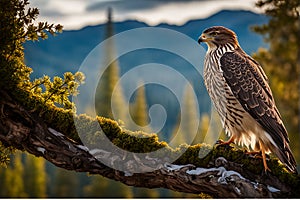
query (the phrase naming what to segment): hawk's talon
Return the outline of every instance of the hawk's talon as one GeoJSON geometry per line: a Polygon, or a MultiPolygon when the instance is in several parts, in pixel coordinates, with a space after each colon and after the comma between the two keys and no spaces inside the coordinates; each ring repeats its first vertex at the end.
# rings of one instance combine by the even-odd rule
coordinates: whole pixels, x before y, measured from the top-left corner
{"type": "Polygon", "coordinates": [[[225,141],[224,141],[221,139],[220,139],[215,143],[218,145],[225,145],[230,146],[231,143],[235,143],[234,142],[235,137],[231,136],[229,140],[225,141]]]}
{"type": "Polygon", "coordinates": [[[232,149],[233,147],[229,145],[233,142],[227,142],[229,141],[224,142],[223,140],[219,139],[220,140],[216,141],[215,146],[216,144],[216,148],[223,147],[227,149],[232,149]]]}
{"type": "Polygon", "coordinates": [[[261,151],[253,151],[249,152],[246,152],[244,153],[250,157],[254,158],[258,158],[262,159],[262,155],[261,151]]]}
{"type": "Polygon", "coordinates": [[[221,145],[225,142],[221,139],[220,139],[218,140],[217,140],[215,144],[217,145],[221,145]]]}
{"type": "Polygon", "coordinates": [[[271,170],[267,167],[268,168],[264,168],[264,171],[263,169],[261,175],[262,177],[267,176],[268,177],[271,172],[271,170]]]}

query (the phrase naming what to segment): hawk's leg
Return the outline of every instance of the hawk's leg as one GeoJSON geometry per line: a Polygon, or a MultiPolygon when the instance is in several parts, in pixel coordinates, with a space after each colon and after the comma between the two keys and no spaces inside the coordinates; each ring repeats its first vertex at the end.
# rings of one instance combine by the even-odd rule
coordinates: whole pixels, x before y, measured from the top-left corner
{"type": "Polygon", "coordinates": [[[261,150],[263,162],[265,172],[270,171],[270,172],[272,171],[268,168],[267,164],[266,157],[265,149],[261,142],[260,143],[259,141],[261,150]]]}

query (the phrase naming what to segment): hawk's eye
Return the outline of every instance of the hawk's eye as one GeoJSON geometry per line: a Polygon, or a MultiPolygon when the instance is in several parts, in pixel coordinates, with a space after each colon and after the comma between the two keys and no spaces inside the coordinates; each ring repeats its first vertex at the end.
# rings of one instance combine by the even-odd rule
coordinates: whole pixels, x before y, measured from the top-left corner
{"type": "Polygon", "coordinates": [[[218,34],[218,32],[216,31],[213,32],[209,35],[213,36],[217,36],[218,34]]]}

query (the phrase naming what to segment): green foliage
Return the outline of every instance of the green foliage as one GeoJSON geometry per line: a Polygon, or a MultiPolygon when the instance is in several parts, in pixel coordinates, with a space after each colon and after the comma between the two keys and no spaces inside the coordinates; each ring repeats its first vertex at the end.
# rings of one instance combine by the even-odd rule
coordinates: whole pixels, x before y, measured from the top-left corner
{"type": "Polygon", "coordinates": [[[16,88],[14,91],[11,91],[11,95],[13,96],[15,101],[28,110],[32,113],[42,118],[44,122],[50,127],[64,134],[68,137],[76,141],[80,141],[75,127],[74,120],[74,114],[73,110],[60,108],[50,103],[45,104],[44,99],[40,96],[36,95],[29,91],[16,88]]]}
{"type": "Polygon", "coordinates": [[[27,0],[1,0],[0,5],[1,10],[0,11],[1,26],[0,27],[0,51],[1,55],[0,60],[0,69],[1,87],[8,87],[8,89],[13,89],[17,85],[22,86],[26,86],[29,80],[29,76],[32,70],[23,63],[23,56],[24,58],[23,48],[22,44],[27,40],[38,40],[38,38],[47,38],[46,30],[51,34],[55,34],[57,32],[61,32],[63,26],[59,25],[50,24],[46,23],[42,23],[35,24],[34,21],[37,17],[39,13],[37,8],[27,8],[29,1],[27,0]]]}
{"type": "Polygon", "coordinates": [[[83,83],[85,78],[85,76],[80,72],[76,72],[74,75],[70,72],[66,72],[64,75],[64,79],[63,79],[59,77],[55,77],[53,78],[53,82],[51,82],[50,77],[45,75],[44,77],[37,79],[31,83],[34,85],[29,89],[35,94],[41,96],[44,102],[45,103],[49,103],[53,105],[58,104],[58,105],[62,105],[64,109],[75,109],[75,104],[70,101],[69,96],[73,95],[74,96],[75,96],[79,93],[78,90],[79,85],[83,83]],[[44,91],[43,89],[41,86],[44,86],[44,91]]]}
{"type": "Polygon", "coordinates": [[[10,156],[8,156],[14,152],[14,151],[11,147],[7,147],[3,146],[3,145],[0,141],[0,167],[7,167],[7,164],[8,166],[10,160],[10,156]]]}
{"type": "Polygon", "coordinates": [[[1,22],[0,33],[0,76],[1,80],[0,87],[9,90],[16,90],[18,87],[26,90],[31,90],[32,93],[43,98],[45,103],[56,104],[62,105],[65,108],[70,109],[74,107],[72,103],[68,99],[70,95],[76,95],[79,84],[84,81],[84,77],[82,73],[78,72],[74,75],[69,72],[64,74],[64,79],[55,76],[52,83],[48,75],[36,80],[32,83],[30,80],[29,76],[32,71],[33,70],[24,64],[24,60],[23,43],[27,40],[38,40],[39,38],[46,39],[47,37],[46,31],[53,35],[58,32],[62,32],[62,26],[60,25],[49,24],[45,22],[34,23],[39,13],[38,8],[27,8],[29,4],[29,0],[4,0],[0,2],[1,9],[0,16],[1,22]],[[41,87],[43,84],[44,90],[41,87]]]}
{"type": "Polygon", "coordinates": [[[299,14],[300,0],[261,0],[257,2],[257,6],[265,10],[266,15],[270,16],[270,19],[268,23],[261,26],[257,26],[253,27],[254,31],[264,36],[266,42],[270,44],[269,49],[259,49],[257,53],[254,56],[260,63],[266,72],[270,80],[270,84],[277,104],[287,127],[291,141],[291,147],[295,155],[297,161],[299,162],[300,158],[300,142],[294,142],[300,140],[299,131],[300,133],[299,118],[299,96],[300,58],[300,52],[299,48],[300,40],[300,19],[299,14]]]}
{"type": "MultiPolygon", "coordinates": [[[[78,93],[77,87],[84,81],[84,77],[82,73],[78,72],[74,74],[68,72],[64,74],[64,78],[54,77],[52,82],[48,76],[31,82],[29,76],[32,71],[32,69],[24,64],[24,60],[23,43],[27,40],[35,40],[48,38],[46,32],[54,35],[62,30],[62,26],[40,22],[41,23],[34,23],[39,13],[37,8],[28,8],[29,0],[4,0],[0,2],[0,18],[1,22],[0,33],[0,88],[9,91],[16,101],[38,115],[44,117],[45,121],[51,123],[51,127],[55,127],[60,130],[72,127],[72,122],[73,116],[71,110],[75,111],[73,104],[70,102],[69,97],[78,93]],[[58,119],[60,122],[55,122],[54,118],[58,119]],[[58,124],[65,121],[69,123],[58,124]],[[60,109],[56,107],[63,107],[64,109],[60,109]]],[[[2,160],[6,160],[3,152],[1,155],[2,160]]],[[[71,132],[71,134],[76,135],[71,132]]]]}
{"type": "Polygon", "coordinates": [[[40,22],[36,25],[34,22],[39,14],[39,10],[36,8],[26,8],[29,4],[29,0],[2,0],[0,4],[1,8],[1,36],[6,39],[3,41],[1,37],[1,48],[3,48],[4,52],[2,51],[0,52],[8,55],[20,57],[23,54],[21,44],[27,40],[38,40],[39,38],[46,39],[47,37],[46,31],[53,35],[57,32],[62,32],[62,26],[59,24],[57,25],[40,22]]]}

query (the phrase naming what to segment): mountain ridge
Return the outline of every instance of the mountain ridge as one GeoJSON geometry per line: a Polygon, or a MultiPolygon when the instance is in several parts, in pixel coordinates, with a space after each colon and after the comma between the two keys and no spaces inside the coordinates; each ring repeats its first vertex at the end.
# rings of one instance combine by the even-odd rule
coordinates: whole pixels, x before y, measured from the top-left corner
{"type": "MultiPolygon", "coordinates": [[[[105,23],[93,26],[87,26],[78,30],[71,30],[65,31],[55,37],[50,37],[46,40],[42,40],[38,42],[26,42],[24,46],[25,48],[25,63],[34,69],[33,77],[39,77],[44,74],[53,75],[62,75],[63,72],[68,70],[73,72],[78,69],[84,57],[81,55],[85,55],[104,39],[104,35],[105,23]],[[69,57],[73,60],[69,62],[65,59],[69,57]],[[51,69],[51,67],[60,67],[60,69],[55,68],[51,69]],[[64,54],[68,56],[59,57],[64,54]],[[70,53],[65,54],[66,50],[70,53]],[[63,48],[63,52],[59,51],[63,48]],[[79,44],[78,41],[82,41],[79,44]]],[[[170,25],[163,23],[153,27],[169,28],[170,29],[181,32],[195,39],[195,41],[204,29],[210,26],[218,25],[222,25],[232,29],[236,32],[240,40],[241,45],[249,54],[255,52],[260,45],[266,47],[261,37],[250,31],[248,25],[261,24],[268,21],[266,15],[261,15],[248,11],[233,11],[223,10],[205,19],[191,20],[180,26],[174,25],[170,25]],[[243,38],[248,38],[252,41],[249,45],[248,40],[243,38]]],[[[126,21],[114,23],[114,29],[116,34],[130,29],[144,27],[150,27],[146,23],[133,20],[126,20],[126,21]]]]}

